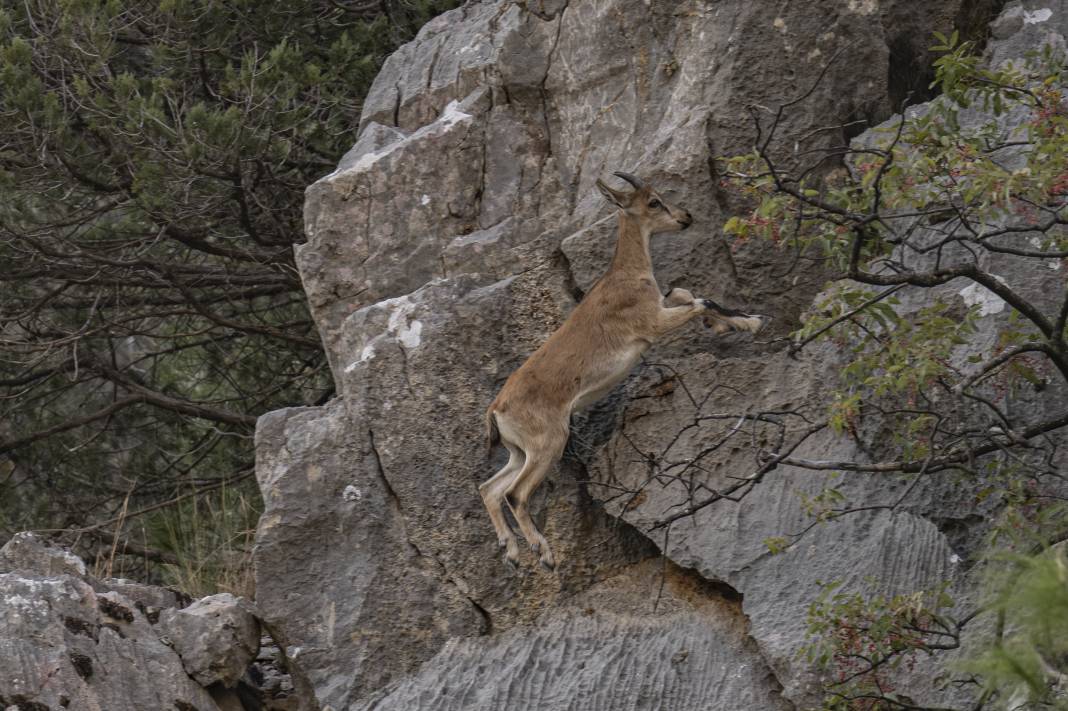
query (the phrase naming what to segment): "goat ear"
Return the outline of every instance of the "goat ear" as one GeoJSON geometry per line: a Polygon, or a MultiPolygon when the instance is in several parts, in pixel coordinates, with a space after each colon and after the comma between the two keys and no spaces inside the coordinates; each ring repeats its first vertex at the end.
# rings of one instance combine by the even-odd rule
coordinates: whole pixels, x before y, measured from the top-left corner
{"type": "Polygon", "coordinates": [[[626,209],[630,204],[633,194],[615,190],[610,187],[600,179],[596,179],[596,186],[606,199],[621,209],[626,209]]]}

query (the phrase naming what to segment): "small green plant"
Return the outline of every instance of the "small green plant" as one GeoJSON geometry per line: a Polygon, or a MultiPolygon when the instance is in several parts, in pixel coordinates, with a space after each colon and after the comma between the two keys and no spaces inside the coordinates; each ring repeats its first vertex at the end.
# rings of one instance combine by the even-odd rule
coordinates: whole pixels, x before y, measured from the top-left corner
{"type": "Polygon", "coordinates": [[[807,660],[830,675],[824,707],[827,711],[879,711],[911,707],[910,702],[898,696],[892,672],[901,668],[911,671],[930,653],[959,647],[962,624],[947,615],[954,602],[943,589],[891,596],[845,593],[839,590],[840,583],[823,583],[819,597],[808,607],[808,631],[815,639],[801,651],[807,660]]]}
{"type": "Polygon", "coordinates": [[[964,665],[965,669],[977,675],[984,682],[984,695],[1000,708],[1068,709],[1068,562],[1062,545],[1037,555],[1001,554],[993,561],[996,570],[989,610],[997,619],[995,638],[982,653],[964,665]]]}
{"type": "Polygon", "coordinates": [[[251,556],[254,533],[261,509],[260,499],[252,483],[247,482],[234,487],[224,487],[205,495],[192,497],[149,517],[145,524],[150,541],[157,549],[172,552],[178,561],[162,565],[162,581],[196,598],[218,592],[227,592],[253,598],[255,590],[251,556]]]}
{"type": "Polygon", "coordinates": [[[120,2],[29,0],[0,6],[0,433],[0,536],[17,530],[67,528],[86,556],[101,550],[107,571],[155,575],[144,567],[180,556],[183,578],[220,578],[219,558],[243,528],[224,519],[227,511],[256,507],[253,488],[241,488],[247,507],[211,489],[240,477],[250,466],[256,417],[274,408],[325,402],[333,393],[332,377],[296,271],[293,245],[302,241],[304,187],[330,172],[355,139],[364,99],[384,59],[433,15],[457,5],[457,0],[388,0],[352,3],[317,0],[120,2]],[[137,526],[143,511],[155,517],[149,528],[166,528],[156,507],[181,498],[168,536],[153,536],[153,549],[137,526]],[[139,566],[115,558],[140,546],[139,566]],[[211,539],[215,516],[227,528],[211,539]]]}

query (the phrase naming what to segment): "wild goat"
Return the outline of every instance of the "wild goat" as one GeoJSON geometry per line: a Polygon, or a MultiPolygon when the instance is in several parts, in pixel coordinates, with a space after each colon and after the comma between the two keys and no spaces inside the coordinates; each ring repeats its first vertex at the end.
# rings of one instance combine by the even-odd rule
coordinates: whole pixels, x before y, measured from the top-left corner
{"type": "Polygon", "coordinates": [[[598,179],[596,185],[605,198],[620,209],[616,251],[608,269],[560,327],[508,379],[486,413],[489,447],[502,443],[511,455],[506,465],[479,488],[508,563],[518,564],[518,543],[501,507],[506,500],[522,533],[545,568],[552,570],[556,563],[547,542],[530,517],[528,499],[560,457],[568,440],[570,414],[600,399],[628,374],[650,344],[702,313],[715,332],[760,330],[765,318],[726,309],[677,287],[662,298],[652,268],[649,245],[652,234],[684,230],[693,223],[690,213],[665,201],[657,192],[627,173],[614,173],[634,186],[632,191],[617,191],[598,179]]]}

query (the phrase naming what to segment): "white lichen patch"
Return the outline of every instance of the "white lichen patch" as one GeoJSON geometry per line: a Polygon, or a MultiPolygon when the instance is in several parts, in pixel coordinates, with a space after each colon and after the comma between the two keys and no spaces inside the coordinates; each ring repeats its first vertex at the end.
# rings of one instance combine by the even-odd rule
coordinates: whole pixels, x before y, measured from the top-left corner
{"type": "MultiPolygon", "coordinates": [[[[1060,270],[1062,262],[1058,259],[1052,259],[1046,262],[1047,269],[1055,271],[1060,270]]],[[[1032,237],[1029,241],[1030,245],[1036,250],[1042,250],[1046,249],[1041,240],[1037,237],[1032,237]]]]}
{"type": "Polygon", "coordinates": [[[415,349],[421,345],[423,324],[420,320],[410,317],[418,305],[407,295],[384,300],[368,308],[378,312],[385,311],[389,313],[385,330],[374,335],[369,334],[359,351],[359,356],[344,368],[344,373],[351,373],[364,363],[375,357],[384,342],[380,339],[389,338],[396,339],[400,346],[407,350],[415,349]]]}
{"type": "Polygon", "coordinates": [[[335,170],[323,179],[328,180],[340,174],[346,174],[366,172],[374,166],[377,162],[391,154],[398,148],[408,142],[413,137],[409,137],[402,140],[394,142],[378,151],[374,151],[366,153],[359,158],[354,164],[343,170],[335,170]]]}
{"type": "Polygon", "coordinates": [[[459,110],[459,102],[454,100],[448,104],[437,120],[403,139],[393,142],[377,151],[368,152],[358,158],[354,164],[345,168],[336,170],[326,176],[322,180],[328,181],[341,175],[349,175],[366,172],[375,167],[378,162],[395,152],[399,149],[425,138],[430,135],[437,135],[448,130],[459,122],[471,119],[471,115],[459,110]]]}
{"type": "Polygon", "coordinates": [[[424,206],[428,205],[430,203],[430,199],[429,195],[425,194],[423,194],[420,201],[420,204],[424,206]]]}
{"type": "Polygon", "coordinates": [[[1025,24],[1037,24],[1048,21],[1053,14],[1051,9],[1047,8],[1043,8],[1035,11],[1023,11],[1023,19],[1025,24]]]}
{"type": "Polygon", "coordinates": [[[418,320],[412,320],[406,328],[402,328],[398,333],[398,340],[406,347],[410,349],[419,346],[421,341],[420,336],[422,329],[422,323],[418,320]]]}
{"type": "Polygon", "coordinates": [[[372,359],[375,355],[375,350],[373,344],[370,343],[364,346],[358,359],[350,363],[344,370],[345,373],[350,373],[357,368],[360,364],[372,359]]]}
{"type": "Polygon", "coordinates": [[[848,5],[848,9],[852,12],[862,15],[870,15],[874,13],[878,10],[878,0],[849,0],[848,5]]]}
{"type": "Polygon", "coordinates": [[[357,487],[350,484],[343,489],[342,497],[345,502],[357,502],[362,500],[362,491],[357,487]]]}
{"type": "Polygon", "coordinates": [[[773,27],[781,33],[787,33],[787,27],[785,21],[782,17],[776,17],[773,22],[773,27]]]}
{"type": "MultiPolygon", "coordinates": [[[[1005,309],[1006,303],[1001,298],[978,283],[973,283],[958,292],[968,307],[978,306],[980,317],[1000,313],[1005,309]]],[[[994,276],[999,281],[1005,283],[1001,277],[994,276]]]]}
{"type": "MultiPolygon", "coordinates": [[[[44,618],[49,614],[50,606],[49,599],[62,597],[64,581],[55,579],[45,580],[25,578],[14,574],[1,576],[3,585],[11,591],[0,596],[0,615],[12,621],[26,618],[39,620],[44,618]]],[[[77,596],[72,595],[76,601],[77,596]]]]}
{"type": "Polygon", "coordinates": [[[39,599],[30,599],[18,594],[11,594],[4,597],[4,606],[11,609],[16,609],[21,608],[25,610],[32,610],[35,608],[47,607],[47,603],[43,600],[39,599]]]}
{"type": "Polygon", "coordinates": [[[446,107],[435,123],[429,127],[448,128],[463,120],[470,119],[471,115],[464,112],[459,109],[459,102],[453,99],[446,107]]]}
{"type": "MultiPolygon", "coordinates": [[[[411,349],[418,347],[421,342],[422,323],[416,319],[409,320],[409,316],[416,306],[406,295],[389,301],[395,304],[388,322],[388,332],[396,337],[399,342],[406,348],[411,349]]],[[[385,304],[390,302],[381,302],[385,304]]]]}

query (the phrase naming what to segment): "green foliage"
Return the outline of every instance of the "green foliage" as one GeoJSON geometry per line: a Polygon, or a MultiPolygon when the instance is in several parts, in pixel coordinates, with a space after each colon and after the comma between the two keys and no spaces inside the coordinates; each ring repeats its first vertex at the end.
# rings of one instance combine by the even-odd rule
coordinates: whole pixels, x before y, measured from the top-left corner
{"type": "MultiPolygon", "coordinates": [[[[932,709],[895,691],[894,672],[961,645],[962,631],[976,619],[998,619],[996,636],[976,632],[975,653],[955,669],[957,683],[977,690],[978,708],[1068,708],[1068,576],[1063,549],[1049,550],[1047,541],[1064,539],[1064,475],[1056,445],[1045,434],[1064,430],[1062,395],[1036,406],[1047,392],[1061,393],[1068,380],[1068,293],[1060,283],[1040,299],[989,271],[1009,260],[1031,260],[1031,268],[1049,275],[1068,266],[1068,107],[1063,92],[1067,62],[1062,50],[1045,46],[1022,61],[989,68],[957,34],[936,36],[935,84],[942,95],[853,144],[838,169],[825,168],[841,151],[795,150],[796,156],[817,155],[812,164],[775,160],[768,149],[780,118],[764,127],[754,152],[724,160],[725,184],[747,200],[752,209],[725,222],[724,231],[736,244],[759,239],[828,267],[834,278],[792,336],[794,354],[815,341],[828,340],[845,359],[823,423],[837,435],[857,439],[866,455],[886,460],[824,463],[796,458],[794,466],[907,476],[909,482],[896,501],[851,503],[845,486],[830,486],[801,500],[814,525],[857,511],[898,508],[921,479],[939,473],[970,481],[977,509],[998,511],[990,526],[988,602],[959,618],[945,588],[895,596],[843,592],[838,584],[827,584],[809,610],[808,661],[829,673],[825,709],[932,709]],[[985,312],[982,299],[995,300],[999,308],[985,312]],[[867,414],[876,422],[861,436],[867,414]],[[871,452],[872,426],[879,430],[871,452]]],[[[764,541],[772,554],[788,549],[803,533],[764,541]]],[[[894,587],[892,581],[876,581],[876,589],[894,587]]]]}
{"type": "Polygon", "coordinates": [[[144,525],[149,543],[154,549],[171,552],[176,556],[177,562],[163,565],[162,581],[178,588],[195,598],[223,591],[252,598],[255,590],[251,551],[256,526],[261,510],[257,488],[251,480],[231,486],[226,486],[205,495],[193,496],[173,506],[147,516],[144,525]]]}
{"type": "MultiPolygon", "coordinates": [[[[1034,54],[1025,66],[984,70],[969,44],[939,35],[936,81],[943,94],[926,109],[883,130],[871,147],[858,147],[850,154],[849,169],[824,180],[812,172],[797,181],[769,163],[760,150],[724,161],[729,185],[756,204],[748,215],[729,218],[723,232],[739,241],[760,238],[802,253],[815,252],[850,280],[839,281],[823,294],[794,335],[800,343],[825,337],[851,352],[828,422],[838,433],[848,432],[860,414],[861,402],[875,398],[918,409],[925,391],[938,381],[960,380],[949,359],[974,334],[981,307],[961,308],[960,302],[937,299],[917,310],[902,311],[896,288],[874,287],[879,278],[857,278],[863,264],[899,263],[903,240],[913,239],[919,228],[954,221],[968,226],[971,241],[991,251],[1015,253],[1022,249],[1002,237],[1031,228],[1040,235],[1023,254],[1056,259],[1068,249],[1068,231],[1050,228],[1059,223],[1059,208],[1068,192],[1068,114],[1060,89],[1063,61],[1049,46],[1034,54]],[[961,129],[959,113],[975,102],[990,114],[987,122],[961,129]],[[1005,128],[1004,114],[1024,111],[1031,117],[1019,129],[1005,128]],[[1005,159],[1005,149],[1021,147],[1019,165],[1005,159]]],[[[1013,310],[1013,326],[1000,331],[997,353],[1044,338],[1034,323],[1013,310]]],[[[1001,374],[1009,387],[1018,380],[1042,386],[1045,368],[1026,356],[1011,360],[1001,374]]],[[[936,270],[902,278],[903,283],[930,287],[952,278],[936,270]]],[[[930,423],[930,414],[919,412],[895,429],[914,434],[930,423]]],[[[912,457],[923,457],[924,444],[914,438],[899,442],[913,449],[912,457]]],[[[915,243],[915,251],[930,246],[915,243]]]]}
{"type": "MultiPolygon", "coordinates": [[[[431,16],[458,3],[454,0],[384,0],[380,3],[316,0],[254,2],[29,0],[0,7],[0,304],[0,457],[8,456],[13,467],[0,484],[18,495],[0,498],[0,534],[23,528],[75,527],[116,518],[125,503],[132,512],[247,474],[252,464],[251,431],[257,415],[277,407],[322,402],[332,393],[331,377],[295,269],[292,246],[301,241],[303,190],[330,169],[353,142],[364,97],[383,59],[431,16]]],[[[163,544],[201,545],[185,535],[163,544]]],[[[184,520],[205,510],[192,505],[184,520]]]]}
{"type": "Polygon", "coordinates": [[[807,620],[812,642],[801,650],[801,654],[813,665],[832,674],[824,707],[828,711],[878,711],[908,707],[908,700],[897,696],[891,673],[900,668],[912,670],[932,651],[957,648],[961,629],[946,613],[953,607],[953,600],[941,589],[889,596],[878,594],[868,596],[840,591],[840,582],[822,584],[819,596],[809,606],[807,620]]]}
{"type": "Polygon", "coordinates": [[[994,595],[988,609],[997,616],[999,629],[995,641],[976,658],[967,663],[965,668],[983,678],[988,695],[996,699],[998,708],[1019,708],[1026,704],[1031,708],[1068,709],[1068,622],[1068,565],[1063,547],[1057,547],[1039,555],[1001,554],[995,561],[994,595]]]}
{"type": "Polygon", "coordinates": [[[789,540],[785,537],[779,536],[765,538],[763,542],[769,553],[775,555],[785,551],[789,544],[789,540]]]}
{"type": "MultiPolygon", "coordinates": [[[[732,186],[758,203],[748,216],[729,218],[723,230],[742,241],[756,236],[800,248],[817,247],[840,269],[847,270],[854,260],[851,251],[856,230],[866,231],[861,260],[868,261],[889,257],[898,243],[903,222],[920,214],[933,224],[962,211],[976,227],[981,239],[1005,216],[1029,218],[1041,226],[1042,207],[1058,200],[1068,192],[1068,117],[1060,88],[1063,59],[1047,46],[1023,67],[1008,65],[997,70],[981,69],[969,43],[936,47],[949,52],[936,61],[937,83],[944,94],[925,111],[882,131],[882,137],[871,148],[861,148],[851,153],[851,171],[824,182],[814,174],[783,192],[783,175],[769,169],[759,152],[728,158],[724,164],[732,186]],[[982,125],[962,131],[959,116],[972,102],[979,102],[991,117],[982,125]],[[999,119],[1009,111],[1029,111],[1030,118],[1021,130],[1007,131],[999,119]],[[1025,164],[1015,168],[1005,165],[1000,150],[1026,144],[1025,164]]],[[[1062,250],[1068,247],[1068,237],[1058,231],[1046,232],[1044,250],[1062,250]]]]}

